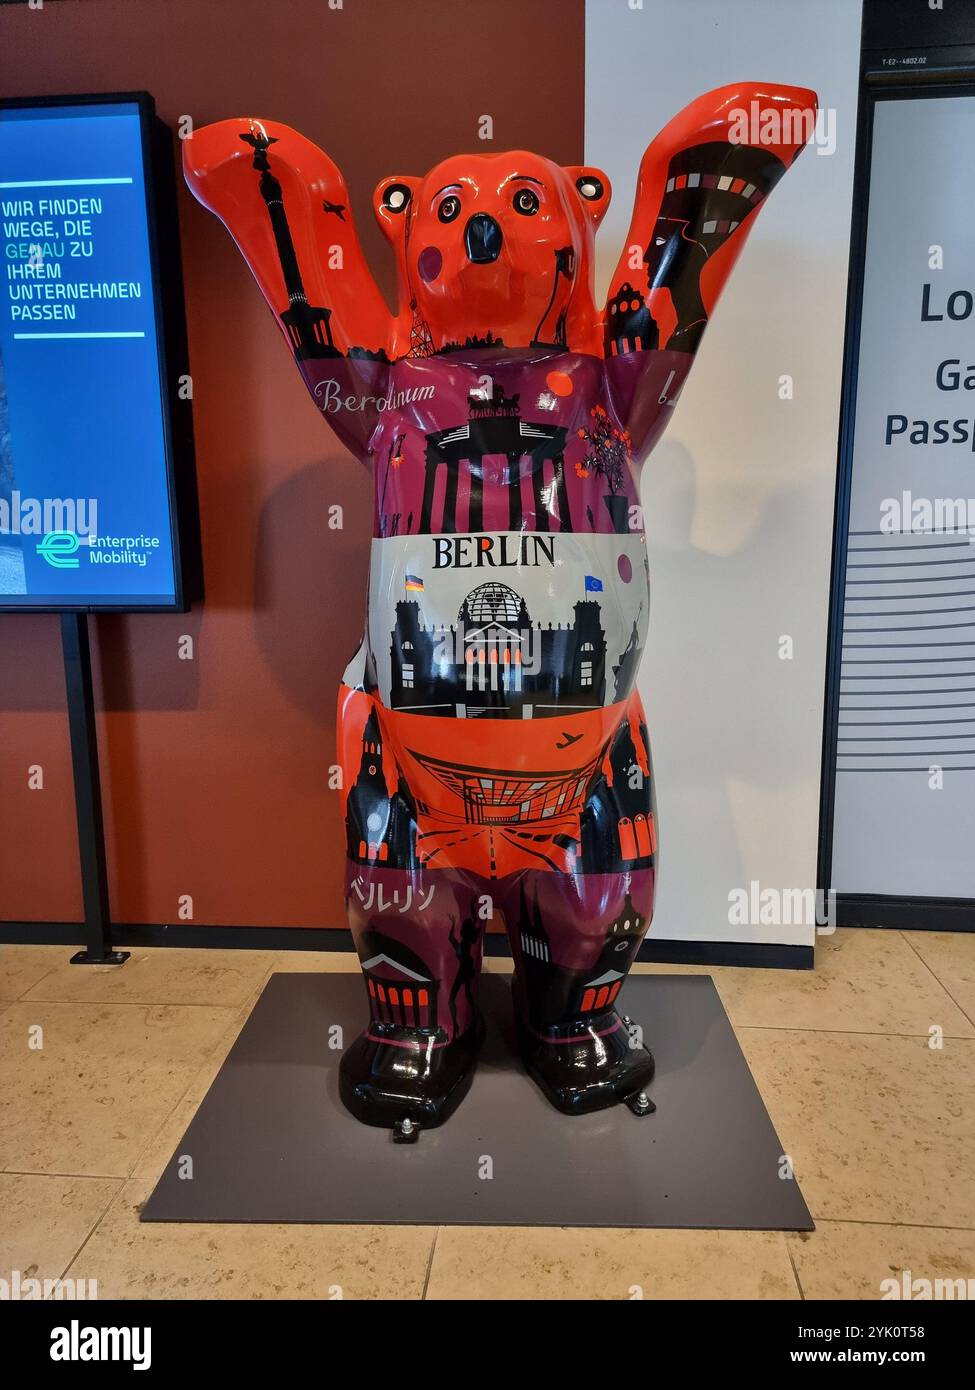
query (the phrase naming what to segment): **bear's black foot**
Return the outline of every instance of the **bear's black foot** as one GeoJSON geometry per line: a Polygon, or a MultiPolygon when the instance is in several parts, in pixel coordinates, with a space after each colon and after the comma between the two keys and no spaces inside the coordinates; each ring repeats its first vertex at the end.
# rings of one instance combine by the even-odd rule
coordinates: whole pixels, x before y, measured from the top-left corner
{"type": "Polygon", "coordinates": [[[632,1046],[628,1024],[614,1009],[572,1024],[533,1028],[519,1019],[519,1041],[523,1059],[530,1074],[553,1105],[565,1114],[588,1114],[623,1102],[636,1115],[650,1114],[656,1108],[645,1092],[654,1077],[655,1065],[651,1053],[643,1046],[632,1046]]]}
{"type": "Polygon", "coordinates": [[[416,1030],[389,1024],[371,1023],[344,1054],[339,1071],[340,1096],[347,1109],[364,1124],[392,1129],[395,1143],[414,1143],[421,1128],[433,1128],[447,1121],[469,1090],[485,1028],[479,1016],[464,1035],[450,1042],[442,1030],[416,1030]]]}

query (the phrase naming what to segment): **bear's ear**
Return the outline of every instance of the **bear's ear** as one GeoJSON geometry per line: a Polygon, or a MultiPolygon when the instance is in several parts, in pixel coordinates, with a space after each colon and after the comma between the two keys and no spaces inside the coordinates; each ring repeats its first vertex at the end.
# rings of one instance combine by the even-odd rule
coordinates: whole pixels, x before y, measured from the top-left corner
{"type": "Polygon", "coordinates": [[[595,227],[598,227],[609,205],[612,194],[610,181],[604,172],[591,166],[565,166],[565,171],[573,182],[578,195],[595,227]]]}
{"type": "Polygon", "coordinates": [[[420,180],[412,176],[389,176],[379,183],[373,195],[374,212],[385,236],[394,245],[402,242],[404,235],[409,208],[420,180]]]}

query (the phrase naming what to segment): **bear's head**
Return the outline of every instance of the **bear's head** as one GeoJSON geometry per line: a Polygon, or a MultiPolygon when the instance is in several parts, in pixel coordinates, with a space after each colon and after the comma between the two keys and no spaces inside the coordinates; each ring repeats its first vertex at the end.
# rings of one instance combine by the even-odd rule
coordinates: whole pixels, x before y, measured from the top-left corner
{"type": "Polygon", "coordinates": [[[564,347],[579,351],[598,351],[599,333],[592,288],[594,232],[611,201],[609,178],[599,170],[581,166],[563,167],[535,154],[517,151],[488,156],[455,156],[440,163],[424,177],[392,176],[379,183],[373,203],[381,227],[396,251],[402,308],[393,355],[409,352],[410,334],[427,335],[434,350],[450,344],[488,346],[499,341],[507,348],[564,347]]]}

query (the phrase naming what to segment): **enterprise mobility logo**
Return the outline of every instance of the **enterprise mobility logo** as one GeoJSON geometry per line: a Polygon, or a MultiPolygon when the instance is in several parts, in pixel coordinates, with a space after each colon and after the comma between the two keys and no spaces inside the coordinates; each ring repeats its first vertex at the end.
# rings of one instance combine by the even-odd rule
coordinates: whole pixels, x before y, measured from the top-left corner
{"type": "Polygon", "coordinates": [[[37,554],[55,569],[78,569],[80,564],[77,554],[80,543],[78,534],[68,531],[55,531],[44,535],[36,547],[37,554]]]}
{"type": "MultiPolygon", "coordinates": [[[[151,552],[160,546],[159,537],[143,535],[136,536],[114,536],[88,537],[84,543],[89,547],[89,560],[91,564],[105,566],[132,565],[146,567],[151,552]]],[[[55,569],[78,569],[80,562],[78,552],[83,542],[76,533],[65,531],[46,534],[36,546],[37,554],[55,569]]]]}
{"type": "MultiPolygon", "coordinates": [[[[151,552],[160,546],[159,537],[143,535],[134,536],[114,536],[88,537],[84,543],[89,547],[89,562],[94,565],[108,566],[131,565],[146,567],[151,552]]],[[[78,553],[82,542],[76,533],[64,531],[45,534],[36,546],[37,554],[55,569],[78,569],[80,562],[78,553]]]]}
{"type": "Polygon", "coordinates": [[[98,529],[98,504],[96,498],[38,498],[26,496],[14,489],[7,498],[0,496],[0,546],[7,537],[37,537],[35,551],[48,565],[57,570],[79,570],[81,562],[81,546],[87,547],[89,564],[105,566],[135,565],[146,568],[151,553],[161,547],[160,537],[152,535],[100,535],[98,529]]]}

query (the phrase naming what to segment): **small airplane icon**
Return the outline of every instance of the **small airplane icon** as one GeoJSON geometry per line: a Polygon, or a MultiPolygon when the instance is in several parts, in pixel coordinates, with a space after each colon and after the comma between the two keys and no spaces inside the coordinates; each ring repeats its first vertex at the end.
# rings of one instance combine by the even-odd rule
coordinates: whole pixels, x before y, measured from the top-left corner
{"type": "Polygon", "coordinates": [[[337,204],[324,200],[322,206],[326,214],[334,214],[338,216],[340,220],[344,221],[344,212],[347,205],[341,204],[337,204]]]}
{"type": "Polygon", "coordinates": [[[562,741],[555,744],[556,748],[561,749],[565,749],[577,742],[584,736],[580,733],[574,735],[563,730],[562,733],[562,741]]]}

